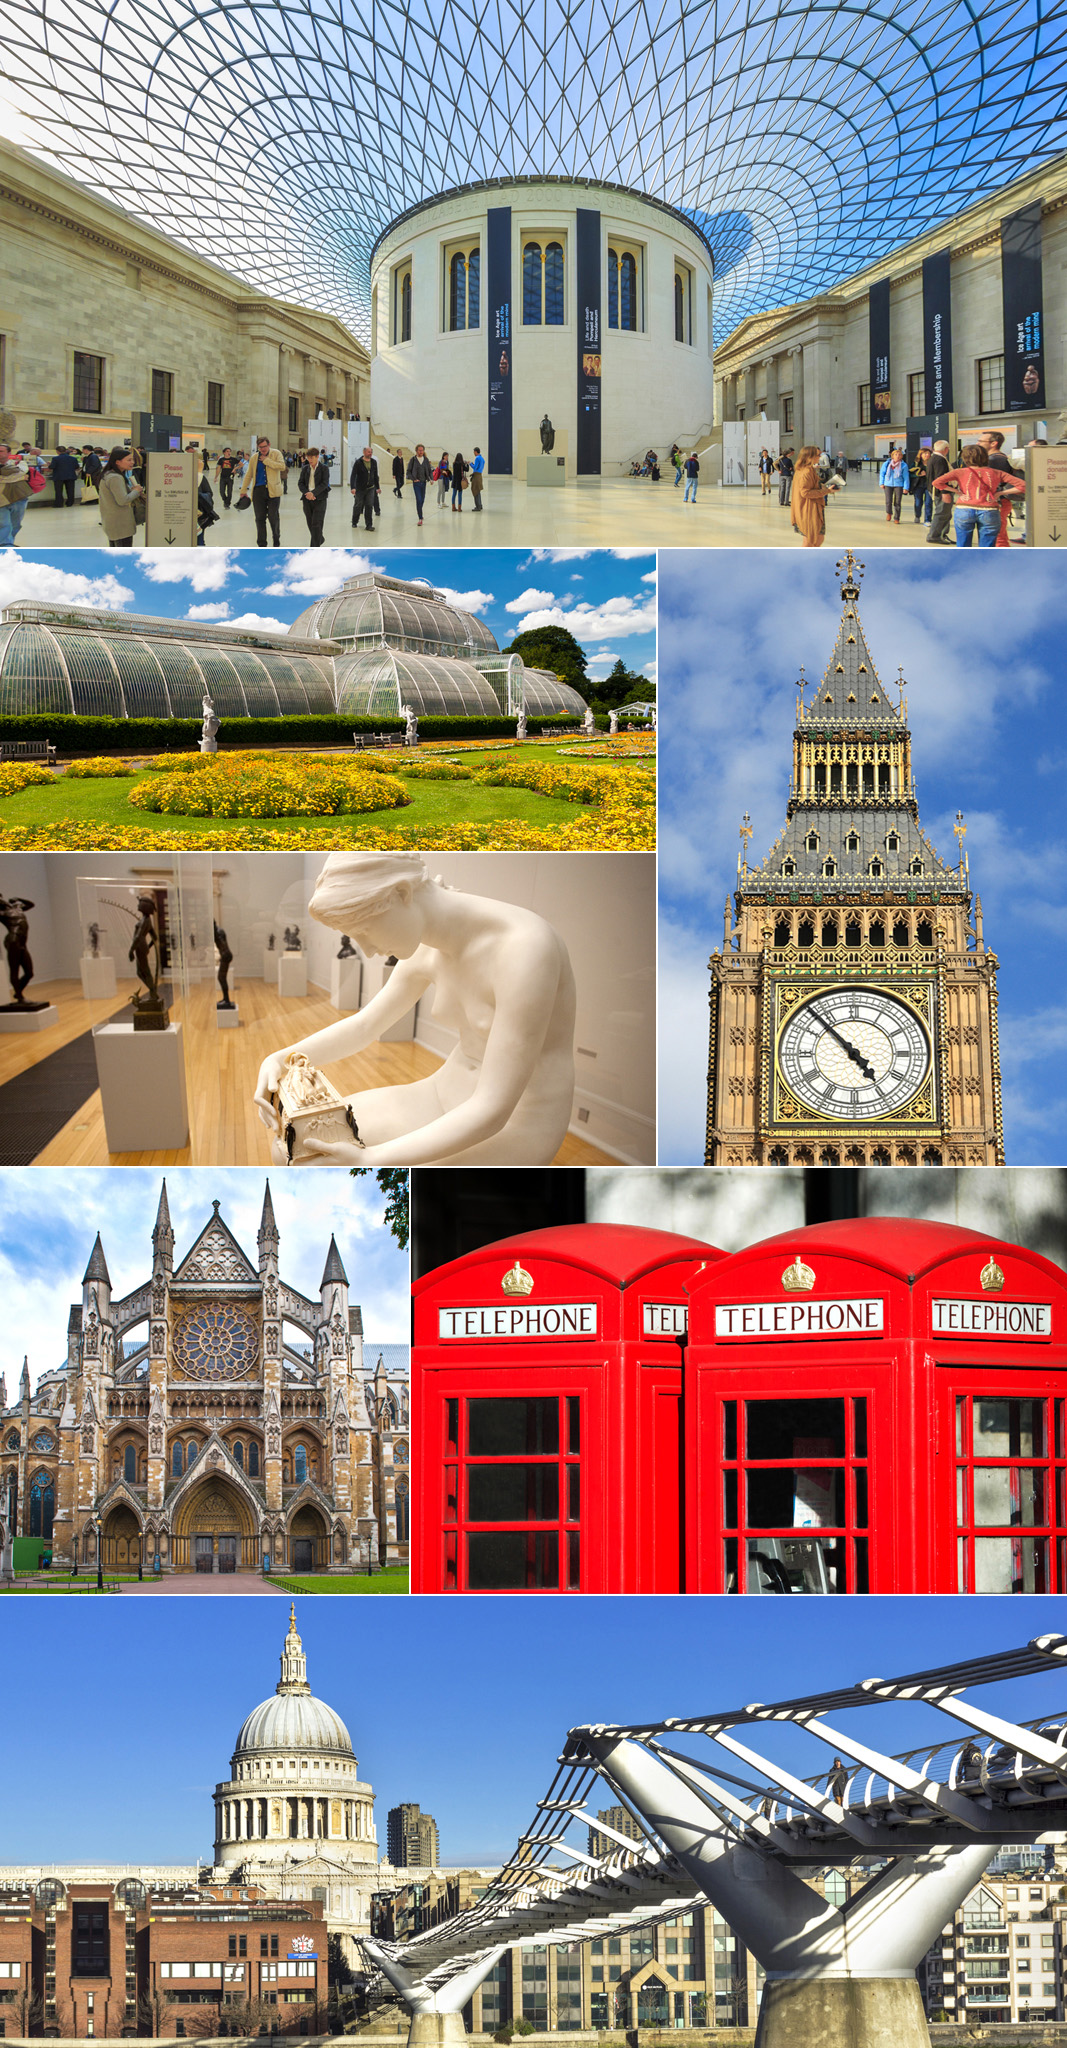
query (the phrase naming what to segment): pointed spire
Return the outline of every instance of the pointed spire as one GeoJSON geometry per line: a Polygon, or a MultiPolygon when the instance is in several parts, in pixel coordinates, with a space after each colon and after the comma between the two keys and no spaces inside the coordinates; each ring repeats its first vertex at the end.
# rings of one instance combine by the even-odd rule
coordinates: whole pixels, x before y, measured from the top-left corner
{"type": "Polygon", "coordinates": [[[291,1608],[289,1629],[286,1636],[280,1661],[280,1679],[275,1691],[280,1695],[302,1694],[309,1695],[310,1689],[306,1675],[306,1661],[295,1619],[295,1604],[291,1608]]]}
{"type": "Polygon", "coordinates": [[[265,1184],[264,1197],[258,1239],[261,1266],[270,1254],[277,1254],[280,1240],[275,1218],[269,1184],[268,1180],[265,1184]]]}
{"type": "Polygon", "coordinates": [[[152,1236],[154,1255],[157,1261],[169,1268],[172,1262],[174,1243],[174,1235],[171,1223],[165,1178],[162,1184],[156,1219],[152,1236]]]}
{"type": "Polygon", "coordinates": [[[339,1283],[347,1287],[349,1282],[336,1245],[335,1237],[331,1235],[330,1246],[320,1286],[320,1291],[329,1284],[339,1283]]]}
{"type": "Polygon", "coordinates": [[[24,1355],[24,1359],[20,1383],[20,1397],[24,1402],[30,1398],[30,1381],[28,1367],[28,1357],[24,1355]]]}
{"type": "Polygon", "coordinates": [[[110,1289],[111,1283],[99,1232],[98,1232],[83,1279],[83,1285],[93,1282],[102,1282],[110,1289]]]}
{"type": "Polygon", "coordinates": [[[6,1377],[2,1371],[0,1371],[0,1415],[7,1409],[7,1400],[6,1377]]]}

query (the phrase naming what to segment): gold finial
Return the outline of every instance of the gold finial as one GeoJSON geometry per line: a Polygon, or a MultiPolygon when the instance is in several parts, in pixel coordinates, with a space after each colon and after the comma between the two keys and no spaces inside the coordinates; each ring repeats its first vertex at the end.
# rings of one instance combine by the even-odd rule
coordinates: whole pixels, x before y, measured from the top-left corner
{"type": "Polygon", "coordinates": [[[527,1296],[533,1292],[534,1282],[532,1275],[522,1267],[517,1258],[514,1266],[505,1273],[501,1283],[503,1293],[512,1296],[527,1296]]]}
{"type": "Polygon", "coordinates": [[[842,600],[856,602],[859,597],[859,585],[865,565],[858,560],[853,550],[849,547],[836,565],[838,575],[843,578],[841,590],[842,600]]]}
{"type": "Polygon", "coordinates": [[[290,1622],[290,1628],[295,1631],[296,1627],[295,1616],[295,1603],[291,1603],[290,1622]]]}
{"type": "Polygon", "coordinates": [[[753,830],[750,819],[750,814],[746,811],[739,829],[739,834],[741,843],[738,855],[738,875],[744,877],[747,873],[747,858],[748,844],[751,839],[753,830]]]}
{"type": "Polygon", "coordinates": [[[980,1281],[984,1292],[998,1292],[1003,1289],[1006,1277],[991,1253],[989,1260],[981,1272],[980,1281]]]}
{"type": "Polygon", "coordinates": [[[816,1277],[815,1272],[801,1260],[801,1256],[797,1254],[793,1264],[785,1269],[781,1276],[782,1284],[786,1291],[795,1292],[811,1291],[814,1286],[816,1277]]]}

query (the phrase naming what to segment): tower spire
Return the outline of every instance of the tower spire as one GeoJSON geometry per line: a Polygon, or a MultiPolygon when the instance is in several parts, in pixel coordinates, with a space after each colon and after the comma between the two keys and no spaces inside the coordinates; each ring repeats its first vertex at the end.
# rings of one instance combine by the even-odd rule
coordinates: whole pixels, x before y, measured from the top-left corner
{"type": "Polygon", "coordinates": [[[160,1197],[152,1237],[154,1255],[157,1262],[169,1269],[172,1263],[174,1238],[169,1209],[165,1178],[162,1184],[160,1197]]]}
{"type": "Polygon", "coordinates": [[[280,1679],[275,1691],[280,1695],[309,1694],[310,1690],[306,1675],[306,1661],[295,1619],[295,1605],[291,1605],[290,1622],[280,1661],[280,1679]]]}
{"type": "Polygon", "coordinates": [[[257,1240],[261,1267],[269,1257],[278,1253],[280,1241],[274,1213],[269,1183],[266,1181],[261,1218],[257,1240]]]}

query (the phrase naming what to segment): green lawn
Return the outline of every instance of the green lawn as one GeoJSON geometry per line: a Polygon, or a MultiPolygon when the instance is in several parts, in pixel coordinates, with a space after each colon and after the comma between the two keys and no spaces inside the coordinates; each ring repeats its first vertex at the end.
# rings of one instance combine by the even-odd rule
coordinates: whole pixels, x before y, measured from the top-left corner
{"type": "Polygon", "coordinates": [[[294,815],[277,819],[221,820],[146,812],[125,801],[131,788],[145,777],[66,780],[63,776],[53,788],[34,784],[0,802],[0,835],[5,826],[47,826],[63,819],[126,828],[173,830],[201,834],[209,844],[218,827],[248,825],[284,836],[291,828],[317,822],[332,831],[343,828],[354,841],[375,839],[379,831],[400,825],[436,829],[458,824],[515,821],[544,829],[567,824],[594,807],[522,790],[476,785],[466,782],[406,782],[411,804],[403,809],[315,819],[294,815]]]}
{"type": "Polygon", "coordinates": [[[290,1576],[272,1573],[269,1581],[295,1594],[357,1595],[376,1594],[406,1595],[408,1591],[408,1571],[402,1567],[391,1567],[374,1573],[373,1576],[361,1575],[355,1576],[337,1575],[290,1576]]]}

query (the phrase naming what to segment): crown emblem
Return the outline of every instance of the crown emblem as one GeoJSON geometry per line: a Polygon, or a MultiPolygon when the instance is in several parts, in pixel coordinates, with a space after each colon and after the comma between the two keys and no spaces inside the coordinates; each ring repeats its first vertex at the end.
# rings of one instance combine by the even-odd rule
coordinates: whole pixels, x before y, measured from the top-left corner
{"type": "Polygon", "coordinates": [[[516,1258],[514,1266],[506,1272],[502,1280],[502,1291],[507,1295],[527,1296],[532,1293],[534,1285],[533,1277],[526,1271],[516,1258]]]}
{"type": "Polygon", "coordinates": [[[798,1253],[792,1265],[784,1270],[781,1277],[783,1286],[788,1292],[797,1292],[810,1291],[814,1287],[816,1276],[813,1270],[803,1262],[798,1253]]]}
{"type": "Polygon", "coordinates": [[[982,1270],[980,1276],[981,1285],[984,1291],[991,1292],[998,1292],[1003,1289],[1005,1282],[1005,1275],[991,1254],[988,1262],[982,1270]]]}

